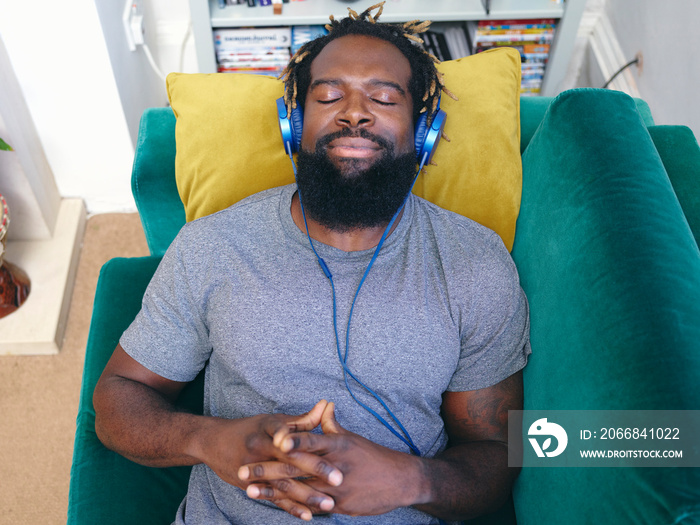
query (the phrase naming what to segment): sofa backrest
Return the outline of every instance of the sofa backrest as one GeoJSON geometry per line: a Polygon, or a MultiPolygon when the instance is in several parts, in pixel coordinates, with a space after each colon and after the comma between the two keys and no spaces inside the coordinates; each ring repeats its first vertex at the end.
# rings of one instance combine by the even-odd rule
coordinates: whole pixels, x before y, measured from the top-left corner
{"type": "MultiPolygon", "coordinates": [[[[146,108],[141,120],[132,173],[132,190],[141,219],[151,255],[162,256],[185,221],[185,214],[177,189],[175,177],[175,129],[176,119],[171,108],[146,108]]],[[[521,127],[521,153],[524,152],[530,140],[537,129],[552,99],[547,97],[522,97],[520,113],[521,127]]],[[[646,126],[654,125],[648,105],[643,100],[635,99],[637,108],[646,126]]]]}

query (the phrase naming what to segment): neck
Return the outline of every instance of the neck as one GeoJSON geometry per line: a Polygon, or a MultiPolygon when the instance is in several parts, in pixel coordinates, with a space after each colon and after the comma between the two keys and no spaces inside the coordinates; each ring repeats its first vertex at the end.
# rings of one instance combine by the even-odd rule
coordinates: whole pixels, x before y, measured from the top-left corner
{"type": "MultiPolygon", "coordinates": [[[[306,215],[309,235],[314,240],[334,247],[347,252],[368,250],[377,246],[385,230],[388,223],[369,228],[358,228],[345,231],[339,231],[328,228],[312,219],[308,214],[306,215]]],[[[295,193],[292,200],[291,207],[291,213],[293,221],[302,232],[306,234],[306,229],[299,199],[298,193],[295,193]]],[[[394,231],[400,221],[403,214],[403,208],[393,225],[389,235],[394,231]]]]}

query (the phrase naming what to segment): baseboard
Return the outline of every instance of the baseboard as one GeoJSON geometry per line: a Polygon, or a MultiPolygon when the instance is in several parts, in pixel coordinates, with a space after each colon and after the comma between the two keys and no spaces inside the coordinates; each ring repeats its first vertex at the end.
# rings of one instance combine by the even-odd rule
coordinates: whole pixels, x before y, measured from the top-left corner
{"type": "Polygon", "coordinates": [[[27,273],[31,281],[31,292],[25,303],[16,311],[0,320],[0,355],[23,355],[54,354],[59,352],[63,340],[86,222],[86,211],[82,199],[62,199],[53,237],[47,240],[13,241],[7,243],[4,258],[18,266],[27,273]]]}
{"type": "MultiPolygon", "coordinates": [[[[603,14],[598,19],[589,38],[589,50],[587,64],[587,73],[592,87],[601,87],[621,68],[634,57],[626,57],[623,52],[614,30],[607,16],[603,14]]],[[[635,79],[629,67],[615,78],[608,87],[611,89],[624,92],[634,97],[641,97],[635,79]]]]}

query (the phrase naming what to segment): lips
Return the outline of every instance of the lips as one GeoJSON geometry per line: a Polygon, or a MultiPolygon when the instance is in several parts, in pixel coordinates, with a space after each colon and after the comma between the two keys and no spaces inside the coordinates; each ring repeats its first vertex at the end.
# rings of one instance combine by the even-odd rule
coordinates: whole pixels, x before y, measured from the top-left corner
{"type": "Polygon", "coordinates": [[[341,137],[333,140],[329,143],[327,147],[329,155],[345,158],[365,158],[374,156],[383,148],[373,140],[360,137],[341,137]]]}

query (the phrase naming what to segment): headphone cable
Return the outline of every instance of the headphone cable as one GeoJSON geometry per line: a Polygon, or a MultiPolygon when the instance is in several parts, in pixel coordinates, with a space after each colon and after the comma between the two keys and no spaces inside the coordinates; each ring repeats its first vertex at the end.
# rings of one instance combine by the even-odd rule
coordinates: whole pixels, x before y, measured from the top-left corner
{"type": "MultiPolygon", "coordinates": [[[[298,196],[308,240],[313,251],[324,274],[328,278],[331,285],[333,301],[333,322],[338,356],[343,372],[344,380],[347,389],[353,399],[407,446],[414,455],[421,456],[421,452],[413,442],[408,432],[397,417],[393,413],[379,395],[366,385],[356,376],[352,372],[347,363],[348,356],[350,327],[355,304],[360,291],[383,245],[400,213],[404,207],[427,158],[428,154],[424,155],[410,188],[402,203],[388,224],[361,279],[352,301],[346,332],[345,354],[342,353],[338,334],[337,317],[337,306],[335,288],[331,272],[326,263],[316,250],[310,235],[306,216],[302,200],[301,193],[298,189],[298,196]],[[384,409],[401,431],[400,433],[380,415],[374,410],[359,400],[350,386],[348,376],[369,393],[384,409]]],[[[297,169],[289,149],[288,151],[296,179],[297,169]]]]}
{"type": "MultiPolygon", "coordinates": [[[[347,389],[354,401],[368,412],[393,434],[409,447],[410,452],[421,458],[423,454],[413,442],[408,432],[378,394],[359,380],[351,371],[347,364],[349,341],[350,325],[356,300],[368,274],[376,259],[382,246],[399,214],[404,207],[412,191],[414,185],[427,160],[428,154],[426,152],[421,160],[419,167],[407,195],[387,226],[364,273],[359,285],[355,293],[351,307],[346,332],[346,340],[345,355],[341,356],[340,345],[337,326],[337,308],[335,288],[331,272],[324,260],[320,256],[316,250],[310,235],[306,217],[297,181],[297,192],[306,232],[309,243],[325,276],[329,279],[331,285],[333,301],[333,321],[336,344],[339,360],[343,370],[344,381],[347,389]],[[403,436],[395,429],[380,415],[370,407],[360,401],[353,392],[348,381],[348,375],[368,392],[379,402],[403,433],[403,436]]],[[[292,163],[295,181],[297,177],[297,170],[291,150],[291,144],[286,149],[292,163]]],[[[438,519],[439,525],[447,525],[444,520],[438,519]]]]}

